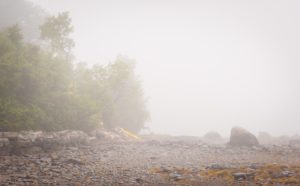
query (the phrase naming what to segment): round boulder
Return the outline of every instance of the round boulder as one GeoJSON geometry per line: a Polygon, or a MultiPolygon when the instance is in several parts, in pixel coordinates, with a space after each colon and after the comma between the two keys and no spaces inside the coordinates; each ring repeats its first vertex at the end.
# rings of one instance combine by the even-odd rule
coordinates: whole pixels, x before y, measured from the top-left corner
{"type": "Polygon", "coordinates": [[[231,133],[229,145],[234,146],[254,146],[259,145],[259,143],[257,139],[253,134],[246,130],[242,128],[238,127],[234,127],[231,129],[231,133]]]}
{"type": "Polygon", "coordinates": [[[265,145],[274,143],[274,139],[269,133],[265,132],[259,132],[258,136],[257,137],[258,140],[260,144],[264,144],[265,145]]]}
{"type": "Polygon", "coordinates": [[[214,131],[209,131],[211,132],[206,133],[202,138],[203,141],[207,143],[215,143],[213,144],[217,143],[221,143],[223,142],[223,138],[222,137],[219,133],[214,131]]]}

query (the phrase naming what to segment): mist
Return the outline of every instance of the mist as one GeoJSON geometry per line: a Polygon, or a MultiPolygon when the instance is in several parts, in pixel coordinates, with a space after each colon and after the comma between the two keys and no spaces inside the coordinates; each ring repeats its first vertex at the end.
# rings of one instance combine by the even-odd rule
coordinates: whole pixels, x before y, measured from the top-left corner
{"type": "Polygon", "coordinates": [[[136,60],[137,72],[142,81],[145,94],[148,98],[148,105],[151,115],[151,120],[146,125],[155,133],[178,135],[192,135],[199,136],[213,130],[227,136],[232,126],[241,126],[254,133],[261,131],[266,131],[274,135],[292,135],[300,131],[300,110],[299,57],[300,42],[299,1],[281,1],[277,0],[251,1],[141,1],[134,0],[122,1],[113,0],[109,1],[90,0],[86,1],[47,0],[31,0],[51,14],[68,11],[75,29],[73,35],[76,45],[74,52],[77,62],[85,62],[91,64],[104,64],[115,59],[119,55],[124,55],[136,60]]]}

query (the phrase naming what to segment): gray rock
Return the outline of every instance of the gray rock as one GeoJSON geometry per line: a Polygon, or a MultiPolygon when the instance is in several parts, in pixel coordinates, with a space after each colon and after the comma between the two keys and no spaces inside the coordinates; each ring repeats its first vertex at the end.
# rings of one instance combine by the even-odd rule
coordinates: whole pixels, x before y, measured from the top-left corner
{"type": "Polygon", "coordinates": [[[276,179],[280,178],[284,178],[294,176],[295,174],[296,173],[287,170],[283,170],[285,171],[282,171],[278,173],[273,173],[272,178],[276,178],[276,179]]]}
{"type": "Polygon", "coordinates": [[[283,171],[282,170],[281,175],[284,177],[289,177],[294,175],[296,173],[291,172],[287,170],[283,171]]]}
{"type": "Polygon", "coordinates": [[[229,144],[231,146],[254,146],[259,145],[259,143],[257,139],[253,134],[246,130],[242,128],[238,127],[233,127],[231,131],[231,134],[229,144]]]}
{"type": "Polygon", "coordinates": [[[249,165],[249,168],[253,169],[253,170],[261,168],[263,165],[258,163],[251,163],[253,164],[249,165]]]}
{"type": "Polygon", "coordinates": [[[217,132],[212,131],[207,133],[203,136],[202,140],[204,141],[204,142],[216,144],[224,142],[223,141],[222,136],[217,132]]]}
{"type": "Polygon", "coordinates": [[[258,139],[259,143],[267,145],[270,144],[274,143],[274,139],[269,133],[265,132],[259,132],[257,139],[258,139]]]}
{"type": "Polygon", "coordinates": [[[245,180],[249,180],[254,178],[255,174],[255,172],[248,173],[240,172],[236,172],[238,173],[234,173],[231,175],[235,178],[233,179],[239,181],[245,180]]]}
{"type": "Polygon", "coordinates": [[[215,163],[212,164],[206,167],[206,169],[218,170],[222,170],[228,168],[226,166],[215,163]]]}
{"type": "Polygon", "coordinates": [[[176,173],[170,173],[169,176],[172,180],[177,181],[181,180],[182,179],[183,179],[182,175],[179,174],[175,172],[176,173]]]}

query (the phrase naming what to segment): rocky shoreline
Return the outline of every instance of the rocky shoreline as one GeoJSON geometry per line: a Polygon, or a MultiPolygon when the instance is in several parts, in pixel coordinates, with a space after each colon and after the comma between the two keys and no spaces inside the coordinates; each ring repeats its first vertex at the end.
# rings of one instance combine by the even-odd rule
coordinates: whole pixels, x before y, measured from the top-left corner
{"type": "Polygon", "coordinates": [[[238,184],[267,185],[300,185],[300,148],[287,145],[254,146],[252,147],[233,147],[222,144],[207,144],[196,138],[190,139],[180,138],[171,138],[160,140],[153,138],[143,138],[136,140],[126,140],[119,135],[114,136],[102,133],[98,133],[94,138],[88,135],[77,143],[68,144],[61,141],[60,144],[63,144],[59,149],[48,151],[43,150],[35,153],[22,151],[20,154],[6,154],[0,156],[0,181],[1,185],[125,185],[231,185],[234,183],[238,184]]]}

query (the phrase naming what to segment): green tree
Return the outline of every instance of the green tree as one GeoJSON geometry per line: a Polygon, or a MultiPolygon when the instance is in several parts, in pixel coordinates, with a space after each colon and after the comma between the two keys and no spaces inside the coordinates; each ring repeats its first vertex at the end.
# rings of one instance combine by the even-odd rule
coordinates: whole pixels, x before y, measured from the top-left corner
{"type": "Polygon", "coordinates": [[[146,101],[142,90],[141,83],[136,75],[134,71],[135,67],[135,63],[127,58],[122,57],[118,57],[116,61],[108,65],[107,68],[108,73],[107,78],[106,97],[106,102],[105,106],[103,110],[103,122],[105,127],[109,128],[113,128],[118,126],[125,128],[134,132],[137,132],[143,128],[145,123],[149,118],[149,113],[146,108],[146,101]]]}
{"type": "Polygon", "coordinates": [[[75,64],[70,57],[73,40],[69,36],[72,30],[70,19],[66,12],[50,18],[41,27],[42,38],[48,41],[51,47],[47,49],[36,44],[31,44],[24,41],[18,25],[13,26],[0,32],[0,131],[37,130],[43,130],[52,131],[70,129],[89,131],[99,127],[102,123],[105,128],[123,127],[130,130],[136,132],[143,128],[145,122],[149,117],[140,81],[134,72],[134,63],[127,59],[120,57],[114,62],[107,65],[96,65],[92,67],[88,67],[83,64],[75,64]]]}
{"type": "Polygon", "coordinates": [[[34,71],[36,71],[33,65],[37,56],[32,52],[34,48],[30,45],[23,45],[22,38],[18,26],[14,26],[1,32],[0,33],[0,91],[1,89],[0,98],[0,130],[35,129],[37,124],[41,121],[41,111],[39,107],[33,103],[37,92],[33,90],[39,87],[34,83],[39,81],[39,77],[35,76],[34,71]]]}
{"type": "Polygon", "coordinates": [[[60,54],[70,54],[71,49],[73,48],[75,44],[72,38],[68,36],[73,32],[73,28],[71,25],[71,19],[69,16],[68,12],[63,12],[65,13],[61,13],[56,16],[52,16],[47,18],[45,22],[41,27],[40,25],[41,35],[41,39],[45,40],[50,42],[50,46],[53,52],[60,54]]]}
{"type": "Polygon", "coordinates": [[[70,108],[72,107],[74,99],[69,94],[69,88],[72,81],[72,65],[70,61],[59,55],[54,55],[52,51],[48,51],[36,45],[24,43],[18,26],[13,26],[1,32],[0,37],[0,67],[1,65],[0,76],[1,82],[0,84],[1,94],[0,98],[1,130],[21,130],[32,129],[55,130],[60,130],[72,127],[73,116],[70,108]]]}

